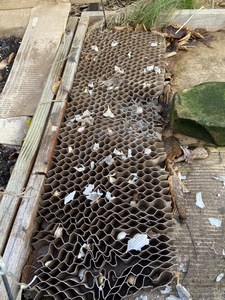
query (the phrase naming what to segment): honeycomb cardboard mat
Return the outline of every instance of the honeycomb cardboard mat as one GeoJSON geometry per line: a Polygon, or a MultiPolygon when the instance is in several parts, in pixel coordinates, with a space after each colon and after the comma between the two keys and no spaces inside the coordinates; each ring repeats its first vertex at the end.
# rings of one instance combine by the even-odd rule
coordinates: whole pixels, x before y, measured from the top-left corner
{"type": "MultiPolygon", "coordinates": [[[[162,128],[158,98],[164,88],[164,74],[165,42],[162,37],[146,32],[122,31],[114,31],[104,34],[99,32],[92,35],[85,43],[68,105],[60,131],[45,185],[36,221],[40,224],[40,229],[33,235],[33,257],[39,257],[33,285],[36,289],[36,295],[30,296],[29,291],[24,295],[28,299],[121,299],[143,288],[154,288],[170,283],[173,278],[174,248],[170,234],[173,228],[173,224],[167,172],[165,168],[166,155],[161,138],[162,128]]],[[[26,278],[27,283],[34,277],[26,278]]]]}

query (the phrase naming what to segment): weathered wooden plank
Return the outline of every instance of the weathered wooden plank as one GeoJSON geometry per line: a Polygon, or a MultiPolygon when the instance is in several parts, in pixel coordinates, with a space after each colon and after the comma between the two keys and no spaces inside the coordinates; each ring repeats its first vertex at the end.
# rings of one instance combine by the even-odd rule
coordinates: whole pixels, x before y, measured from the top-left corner
{"type": "MultiPolygon", "coordinates": [[[[28,8],[32,8],[41,2],[40,0],[3,0],[5,1],[0,1],[0,10],[11,10],[28,8]]],[[[99,0],[44,0],[43,2],[53,3],[57,4],[64,3],[79,4],[98,3],[101,1],[99,0]]],[[[107,0],[103,0],[104,3],[107,0]]]]}
{"type": "MultiPolygon", "coordinates": [[[[202,9],[195,14],[187,24],[186,26],[190,28],[200,28],[198,27],[204,28],[210,31],[216,31],[221,29],[225,29],[225,10],[223,9],[202,9]]],[[[188,19],[190,17],[196,12],[196,10],[186,9],[187,10],[183,10],[175,12],[171,20],[174,23],[180,24],[181,25],[185,23],[188,19]]]]}
{"type": "MultiPolygon", "coordinates": [[[[34,220],[37,213],[38,205],[44,182],[45,177],[44,175],[47,171],[49,166],[48,165],[51,160],[52,155],[66,106],[66,102],[70,91],[72,87],[74,75],[77,69],[83,41],[88,25],[89,17],[81,17],[70,51],[64,71],[59,89],[50,115],[47,128],[44,134],[36,160],[26,190],[25,194],[20,206],[5,249],[3,258],[8,269],[11,272],[16,276],[15,279],[19,281],[21,272],[28,257],[30,249],[30,241],[34,227],[34,220]],[[34,196],[34,198],[29,197],[34,196]]],[[[14,281],[9,278],[10,285],[12,288],[13,294],[15,297],[18,287],[14,281]]],[[[3,286],[0,284],[0,294],[3,295],[3,286]]],[[[6,295],[4,299],[2,296],[1,300],[7,300],[6,295]]]]}
{"type": "MultiPolygon", "coordinates": [[[[201,10],[195,15],[193,17],[187,24],[187,27],[192,28],[200,28],[198,27],[204,28],[210,31],[216,31],[220,29],[225,29],[225,9],[204,9],[202,10],[201,10]]],[[[171,18],[170,22],[172,23],[176,23],[182,25],[188,20],[188,18],[197,10],[186,9],[187,10],[182,10],[175,12],[171,18]]],[[[91,17],[90,18],[90,24],[94,22],[99,21],[102,17],[103,19],[103,13],[102,11],[96,12],[86,11],[81,14],[91,17]]],[[[115,11],[106,11],[106,15],[114,14],[118,13],[115,11]]]]}
{"type": "Polygon", "coordinates": [[[0,203],[0,254],[2,254],[4,248],[10,231],[11,225],[14,219],[20,203],[21,194],[29,177],[30,172],[32,168],[43,133],[52,104],[52,100],[54,96],[52,89],[54,83],[58,81],[62,67],[64,64],[64,60],[68,53],[71,42],[72,34],[72,27],[69,33],[67,30],[58,49],[42,95],[29,130],[22,147],[20,153],[4,195],[0,203]]]}

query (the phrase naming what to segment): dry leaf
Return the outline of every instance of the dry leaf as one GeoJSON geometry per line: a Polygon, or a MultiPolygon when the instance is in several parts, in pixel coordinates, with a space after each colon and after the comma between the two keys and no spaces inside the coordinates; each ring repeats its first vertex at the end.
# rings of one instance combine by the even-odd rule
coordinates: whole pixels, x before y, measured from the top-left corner
{"type": "Polygon", "coordinates": [[[1,61],[0,64],[0,70],[2,70],[8,65],[8,61],[9,60],[5,59],[1,61]]]}
{"type": "Polygon", "coordinates": [[[184,160],[188,163],[193,163],[193,158],[192,153],[188,148],[187,146],[180,146],[183,151],[184,156],[184,160]]]}
{"type": "Polygon", "coordinates": [[[107,111],[102,115],[106,117],[114,118],[115,116],[110,109],[109,106],[108,107],[107,111]]]}
{"type": "Polygon", "coordinates": [[[121,68],[117,66],[114,67],[114,68],[116,72],[120,74],[124,74],[124,69],[121,68]]]}
{"type": "Polygon", "coordinates": [[[15,57],[15,53],[13,52],[8,56],[7,60],[8,64],[10,64],[14,58],[15,57]]]}
{"type": "Polygon", "coordinates": [[[171,162],[175,159],[174,158],[180,157],[183,153],[182,149],[181,149],[179,141],[176,137],[172,136],[170,136],[164,140],[164,144],[165,150],[167,154],[167,158],[169,162],[171,162]]]}
{"type": "Polygon", "coordinates": [[[61,82],[61,80],[58,80],[57,83],[56,81],[52,87],[52,91],[54,95],[56,95],[61,82]]]}
{"type": "Polygon", "coordinates": [[[174,171],[174,175],[169,176],[168,180],[170,188],[171,195],[173,207],[174,211],[178,213],[178,216],[181,222],[185,220],[186,218],[186,205],[187,199],[189,192],[182,182],[179,179],[175,172],[174,171]]]}

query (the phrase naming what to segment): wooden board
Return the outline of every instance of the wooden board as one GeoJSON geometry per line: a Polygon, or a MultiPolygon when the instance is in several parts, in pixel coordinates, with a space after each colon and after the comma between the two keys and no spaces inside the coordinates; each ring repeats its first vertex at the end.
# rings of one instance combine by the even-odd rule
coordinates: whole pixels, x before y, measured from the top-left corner
{"type": "Polygon", "coordinates": [[[50,72],[38,106],[33,119],[29,130],[24,142],[17,161],[8,184],[4,195],[0,203],[0,254],[2,253],[11,227],[11,225],[15,216],[20,203],[21,194],[29,177],[37,152],[48,118],[49,113],[52,105],[52,100],[54,96],[52,89],[54,83],[58,81],[62,71],[63,66],[71,44],[71,35],[74,29],[72,26],[69,32],[65,33],[65,38],[63,38],[59,47],[50,72]]]}
{"type": "MultiPolygon", "coordinates": [[[[95,3],[99,3],[101,1],[99,0],[43,0],[45,1],[37,0],[2,0],[4,1],[0,1],[0,10],[8,10],[30,8],[32,8],[37,5],[41,2],[47,2],[57,4],[55,5],[62,3],[81,4],[95,3]]],[[[105,2],[106,0],[102,1],[105,2]]]]}
{"type": "Polygon", "coordinates": [[[45,3],[46,4],[40,4],[31,10],[30,20],[21,45],[17,54],[13,67],[3,91],[0,96],[0,118],[3,118],[19,116],[33,116],[39,101],[46,82],[47,77],[54,59],[56,51],[58,47],[64,32],[70,8],[70,4],[61,4],[57,5],[45,3]]]}
{"type": "MultiPolygon", "coordinates": [[[[52,155],[66,106],[66,102],[73,83],[73,78],[77,68],[78,64],[84,37],[88,26],[88,17],[81,18],[72,44],[59,89],[57,96],[54,102],[52,110],[48,120],[48,124],[41,142],[40,149],[28,183],[26,189],[26,191],[21,203],[11,232],[4,253],[3,258],[8,269],[14,274],[17,281],[19,281],[21,272],[29,254],[30,248],[30,241],[34,227],[34,220],[36,215],[41,194],[46,173],[49,167],[48,164],[51,160],[52,155]]],[[[9,278],[14,297],[17,293],[18,287],[15,283],[15,281],[9,278]]],[[[3,295],[4,287],[0,284],[0,294],[3,295]]],[[[1,300],[7,300],[6,295],[4,299],[2,296],[1,300]]]]}

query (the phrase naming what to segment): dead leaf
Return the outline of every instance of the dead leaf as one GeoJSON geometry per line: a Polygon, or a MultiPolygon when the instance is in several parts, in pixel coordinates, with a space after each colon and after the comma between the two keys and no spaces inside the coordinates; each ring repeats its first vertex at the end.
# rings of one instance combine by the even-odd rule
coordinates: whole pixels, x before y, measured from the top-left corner
{"type": "Polygon", "coordinates": [[[173,209],[176,214],[177,212],[180,221],[182,222],[187,218],[186,214],[186,210],[187,198],[190,192],[189,191],[180,180],[174,171],[174,174],[170,176],[169,175],[168,181],[169,183],[171,196],[173,209]]]}
{"type": "Polygon", "coordinates": [[[167,158],[169,162],[171,162],[175,159],[174,158],[180,157],[183,153],[182,148],[181,150],[180,144],[178,139],[172,135],[173,136],[170,136],[164,140],[164,144],[165,150],[167,154],[167,158]]]}
{"type": "Polygon", "coordinates": [[[53,84],[52,89],[53,94],[56,95],[61,82],[61,80],[59,80],[53,84]]]}
{"type": "Polygon", "coordinates": [[[192,153],[188,148],[187,146],[180,146],[180,147],[183,151],[184,156],[184,160],[188,163],[193,163],[193,158],[192,153]]]}
{"type": "Polygon", "coordinates": [[[204,147],[201,146],[197,147],[192,150],[191,149],[192,157],[194,160],[199,159],[203,159],[207,158],[209,154],[207,150],[204,147]]]}
{"type": "Polygon", "coordinates": [[[181,27],[178,25],[169,25],[164,28],[163,27],[163,32],[167,34],[167,37],[177,39],[181,39],[187,35],[187,29],[185,27],[178,31],[178,29],[181,27]]]}
{"type": "Polygon", "coordinates": [[[23,269],[21,277],[21,282],[26,283],[30,283],[34,277],[36,269],[40,268],[42,265],[38,260],[38,259],[40,256],[38,252],[39,251],[33,250],[30,254],[27,261],[25,266],[23,269]]]}
{"type": "Polygon", "coordinates": [[[3,70],[8,64],[8,59],[5,59],[1,61],[0,64],[0,70],[3,70]]]}
{"type": "Polygon", "coordinates": [[[14,58],[15,57],[15,53],[13,52],[8,56],[7,60],[8,64],[10,64],[14,58]]]}

